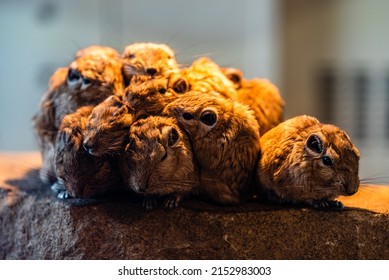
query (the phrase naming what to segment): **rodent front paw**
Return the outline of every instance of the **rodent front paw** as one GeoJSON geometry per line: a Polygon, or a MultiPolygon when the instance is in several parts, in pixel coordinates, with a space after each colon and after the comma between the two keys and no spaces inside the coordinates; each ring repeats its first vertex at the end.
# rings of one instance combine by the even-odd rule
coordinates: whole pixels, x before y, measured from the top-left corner
{"type": "Polygon", "coordinates": [[[63,200],[72,198],[72,196],[65,190],[63,190],[59,192],[57,196],[59,199],[63,200]]]}
{"type": "Polygon", "coordinates": [[[343,203],[339,201],[335,200],[331,201],[325,200],[317,200],[313,202],[312,206],[316,209],[322,210],[325,209],[343,209],[344,207],[343,203]]]}
{"type": "Polygon", "coordinates": [[[167,208],[171,209],[174,208],[178,207],[180,200],[178,197],[172,196],[173,197],[168,197],[164,202],[164,207],[167,208]]]}
{"type": "Polygon", "coordinates": [[[156,208],[158,203],[157,204],[157,199],[154,197],[148,197],[144,199],[142,205],[146,210],[152,210],[156,208]]]}

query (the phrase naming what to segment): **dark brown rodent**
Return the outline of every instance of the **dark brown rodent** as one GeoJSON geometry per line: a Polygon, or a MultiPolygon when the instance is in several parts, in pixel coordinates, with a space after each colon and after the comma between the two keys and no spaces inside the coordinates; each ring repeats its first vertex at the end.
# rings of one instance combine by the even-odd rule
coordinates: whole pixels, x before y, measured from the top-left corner
{"type": "Polygon", "coordinates": [[[224,68],[222,70],[227,77],[234,83],[237,91],[236,100],[249,106],[253,111],[260,127],[260,134],[262,135],[283,121],[283,114],[285,103],[277,87],[267,79],[263,79],[255,78],[248,80],[243,77],[243,73],[239,70],[234,68],[224,68]]]}
{"type": "Polygon", "coordinates": [[[43,164],[41,170],[41,177],[42,181],[51,183],[54,181],[52,176],[48,176],[52,173],[53,162],[52,159],[55,137],[62,120],[65,115],[75,112],[78,108],[88,105],[95,105],[99,103],[109,96],[115,94],[123,94],[123,79],[121,73],[121,64],[120,60],[105,56],[87,54],[72,62],[68,68],[61,68],[56,71],[51,78],[49,83],[48,90],[41,99],[39,111],[33,118],[33,125],[36,132],[43,157],[43,164]]]}
{"type": "Polygon", "coordinates": [[[113,155],[118,154],[124,151],[125,143],[129,129],[135,118],[134,109],[124,103],[121,97],[114,95],[109,97],[94,108],[88,118],[86,126],[83,135],[83,146],[90,154],[96,156],[113,155]]]}
{"type": "Polygon", "coordinates": [[[91,198],[108,192],[113,190],[119,186],[121,182],[121,176],[115,163],[115,160],[108,157],[96,157],[89,154],[83,147],[83,132],[85,131],[87,120],[94,106],[86,106],[78,109],[75,113],[65,116],[58,132],[55,145],[55,169],[58,181],[51,188],[55,190],[60,191],[59,198],[66,198],[70,197],[79,198],[91,198]]]}
{"type": "Polygon", "coordinates": [[[240,203],[251,185],[260,149],[258,125],[251,110],[245,105],[209,93],[205,95],[197,92],[189,92],[167,105],[164,111],[166,115],[175,117],[181,128],[189,134],[192,144],[194,157],[200,171],[200,191],[216,201],[225,204],[235,204],[240,203]]]}
{"type": "Polygon", "coordinates": [[[134,75],[165,76],[167,76],[171,73],[179,69],[178,65],[175,59],[174,51],[168,46],[164,44],[148,43],[135,43],[126,47],[122,55],[123,63],[123,74],[126,80],[127,86],[134,75]]]}
{"type": "Polygon", "coordinates": [[[351,195],[358,191],[359,183],[358,171],[360,154],[346,133],[336,126],[321,123],[315,118],[303,115],[288,120],[273,128],[261,137],[261,155],[258,166],[257,175],[260,189],[268,194],[270,198],[279,202],[300,203],[311,205],[316,208],[330,207],[343,208],[343,203],[333,200],[340,195],[351,195]]]}
{"type": "Polygon", "coordinates": [[[198,186],[198,174],[194,163],[189,139],[186,134],[181,131],[175,119],[155,116],[151,116],[144,119],[139,120],[131,126],[129,137],[129,143],[121,160],[121,169],[123,178],[125,185],[133,190],[146,196],[144,206],[148,209],[153,208],[153,197],[158,196],[168,196],[164,203],[167,208],[176,207],[183,198],[194,191],[198,186]]]}

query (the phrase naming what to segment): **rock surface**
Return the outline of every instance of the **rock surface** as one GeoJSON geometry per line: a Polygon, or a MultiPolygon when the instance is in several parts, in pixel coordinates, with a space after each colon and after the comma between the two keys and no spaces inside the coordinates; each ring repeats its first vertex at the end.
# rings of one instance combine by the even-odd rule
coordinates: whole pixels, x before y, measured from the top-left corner
{"type": "Polygon", "coordinates": [[[216,206],[208,202],[193,199],[185,201],[180,208],[171,210],[159,209],[147,212],[142,208],[140,198],[126,193],[108,197],[103,200],[82,201],[78,200],[61,201],[55,198],[50,189],[39,182],[37,169],[41,163],[39,153],[10,154],[0,152],[0,259],[389,259],[389,187],[362,187],[357,196],[342,199],[346,205],[353,206],[341,211],[317,211],[312,209],[277,206],[252,202],[247,204],[233,207],[216,206]],[[358,208],[358,202],[367,209],[358,208]]]}

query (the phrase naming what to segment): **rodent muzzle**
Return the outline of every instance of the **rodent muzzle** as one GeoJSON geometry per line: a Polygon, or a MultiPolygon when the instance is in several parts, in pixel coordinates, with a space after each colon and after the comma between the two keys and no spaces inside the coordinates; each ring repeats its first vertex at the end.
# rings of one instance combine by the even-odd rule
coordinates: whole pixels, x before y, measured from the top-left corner
{"type": "Polygon", "coordinates": [[[359,182],[355,184],[350,184],[346,183],[344,186],[344,189],[346,194],[351,196],[351,195],[355,194],[358,190],[359,186],[359,182]]]}

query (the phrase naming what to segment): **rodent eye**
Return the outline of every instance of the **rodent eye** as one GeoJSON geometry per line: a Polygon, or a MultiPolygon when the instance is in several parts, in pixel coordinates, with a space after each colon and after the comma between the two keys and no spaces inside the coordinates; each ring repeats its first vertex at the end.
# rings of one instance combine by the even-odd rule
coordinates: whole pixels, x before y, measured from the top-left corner
{"type": "Polygon", "coordinates": [[[328,156],[323,156],[322,159],[323,164],[327,166],[328,166],[332,165],[332,161],[330,157],[328,156]]]}
{"type": "Polygon", "coordinates": [[[217,116],[215,112],[210,110],[207,110],[203,112],[200,117],[200,121],[207,125],[208,126],[212,126],[216,123],[217,119],[217,116]]]}
{"type": "Polygon", "coordinates": [[[167,88],[161,88],[160,90],[159,88],[159,93],[164,94],[165,94],[167,90],[165,89],[167,88]]]}

